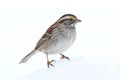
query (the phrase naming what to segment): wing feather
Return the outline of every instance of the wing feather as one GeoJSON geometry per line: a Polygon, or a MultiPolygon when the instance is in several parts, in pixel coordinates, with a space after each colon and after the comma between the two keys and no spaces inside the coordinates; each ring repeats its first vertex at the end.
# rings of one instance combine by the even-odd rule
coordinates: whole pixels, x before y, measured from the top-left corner
{"type": "Polygon", "coordinates": [[[49,42],[50,37],[51,38],[53,30],[56,28],[57,28],[58,24],[57,22],[55,23],[48,28],[46,32],[41,38],[38,42],[35,48],[36,49],[40,49],[40,50],[45,48],[43,47],[46,47],[48,42],[49,42]]]}

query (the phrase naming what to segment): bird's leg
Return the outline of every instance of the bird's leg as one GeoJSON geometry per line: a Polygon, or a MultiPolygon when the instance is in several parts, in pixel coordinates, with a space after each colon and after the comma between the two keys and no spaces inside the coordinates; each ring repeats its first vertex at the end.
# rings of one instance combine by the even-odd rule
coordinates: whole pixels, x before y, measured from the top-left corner
{"type": "Polygon", "coordinates": [[[70,60],[69,57],[66,56],[60,53],[61,57],[59,58],[64,59],[70,60]]]}
{"type": "Polygon", "coordinates": [[[50,64],[53,68],[55,66],[51,63],[56,60],[53,60],[49,61],[48,54],[46,54],[47,60],[47,65],[49,69],[50,64]]]}

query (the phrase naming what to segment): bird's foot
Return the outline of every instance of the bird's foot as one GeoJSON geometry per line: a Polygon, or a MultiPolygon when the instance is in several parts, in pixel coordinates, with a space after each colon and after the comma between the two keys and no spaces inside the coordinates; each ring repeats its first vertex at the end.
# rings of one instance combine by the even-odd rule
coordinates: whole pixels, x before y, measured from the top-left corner
{"type": "Polygon", "coordinates": [[[47,65],[49,69],[50,66],[54,67],[55,66],[51,63],[55,61],[56,60],[50,60],[52,61],[47,61],[47,65]]]}
{"type": "Polygon", "coordinates": [[[60,59],[65,59],[70,60],[69,57],[66,56],[62,54],[59,55],[61,55],[60,59]]]}

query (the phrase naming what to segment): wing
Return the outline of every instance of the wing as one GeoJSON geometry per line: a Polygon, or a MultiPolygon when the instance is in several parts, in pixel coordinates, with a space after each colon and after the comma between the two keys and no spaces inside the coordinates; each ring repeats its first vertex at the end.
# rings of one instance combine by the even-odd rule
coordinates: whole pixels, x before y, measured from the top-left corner
{"type": "Polygon", "coordinates": [[[55,23],[48,28],[46,32],[41,38],[38,42],[35,48],[36,49],[43,49],[46,45],[47,47],[47,43],[48,43],[50,38],[51,38],[53,30],[57,28],[58,24],[57,22],[55,23]]]}

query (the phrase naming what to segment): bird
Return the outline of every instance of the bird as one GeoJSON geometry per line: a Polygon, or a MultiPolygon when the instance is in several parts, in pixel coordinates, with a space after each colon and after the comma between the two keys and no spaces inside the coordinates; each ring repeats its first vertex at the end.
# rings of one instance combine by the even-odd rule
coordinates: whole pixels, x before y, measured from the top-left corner
{"type": "Polygon", "coordinates": [[[75,24],[79,22],[80,22],[82,21],[75,16],[76,15],[70,14],[65,14],[59,18],[56,22],[49,27],[37,43],[34,49],[28,54],[18,63],[22,64],[20,63],[26,63],[32,56],[41,51],[41,52],[45,53],[47,61],[47,67],[49,68],[51,66],[55,67],[54,66],[52,63],[53,62],[56,60],[51,60],[50,62],[48,55],[51,54],[59,54],[62,56],[59,58],[63,59],[67,59],[70,60],[69,57],[68,57],[63,54],[62,53],[72,46],[72,45],[74,42],[76,38],[76,31],[75,24]]]}

